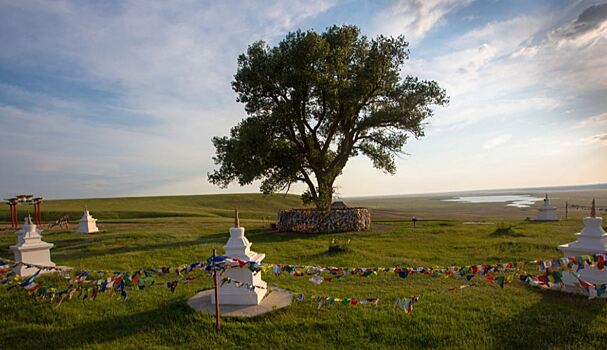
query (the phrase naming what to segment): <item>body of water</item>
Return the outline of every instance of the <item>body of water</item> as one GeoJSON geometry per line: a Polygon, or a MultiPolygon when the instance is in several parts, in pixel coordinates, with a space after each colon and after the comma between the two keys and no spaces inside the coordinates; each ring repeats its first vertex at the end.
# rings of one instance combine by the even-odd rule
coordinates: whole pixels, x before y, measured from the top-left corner
{"type": "Polygon", "coordinates": [[[529,195],[487,195],[485,196],[464,196],[448,199],[442,200],[450,202],[475,203],[509,203],[505,205],[520,208],[525,208],[529,207],[535,203],[544,199],[543,197],[536,197],[529,195]]]}

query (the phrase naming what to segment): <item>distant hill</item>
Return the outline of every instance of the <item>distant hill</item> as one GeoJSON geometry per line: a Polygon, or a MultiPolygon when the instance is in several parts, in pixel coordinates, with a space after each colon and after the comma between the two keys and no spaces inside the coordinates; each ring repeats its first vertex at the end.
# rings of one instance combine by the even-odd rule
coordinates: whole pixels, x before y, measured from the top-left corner
{"type": "MultiPolygon", "coordinates": [[[[234,209],[239,208],[241,218],[262,220],[266,216],[274,220],[278,209],[301,207],[302,203],[298,195],[268,195],[247,193],[245,194],[228,194],[206,195],[141,197],[78,199],[50,200],[43,202],[42,207],[43,222],[48,223],[64,215],[69,215],[70,221],[77,221],[81,216],[86,205],[94,217],[100,220],[117,220],[147,218],[178,217],[198,217],[211,219],[232,218],[234,209]]],[[[4,205],[0,211],[0,222],[10,222],[8,207],[4,205]]],[[[18,207],[20,220],[29,211],[33,213],[33,207],[24,205],[18,207]]]]}

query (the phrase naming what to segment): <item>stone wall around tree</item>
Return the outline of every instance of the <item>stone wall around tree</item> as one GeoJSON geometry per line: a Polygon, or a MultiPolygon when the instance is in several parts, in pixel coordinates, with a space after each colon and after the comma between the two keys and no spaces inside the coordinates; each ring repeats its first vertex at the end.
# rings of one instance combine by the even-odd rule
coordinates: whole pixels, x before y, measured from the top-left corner
{"type": "Polygon", "coordinates": [[[289,231],[305,233],[326,233],[337,232],[360,231],[366,230],[370,227],[371,221],[370,211],[366,208],[347,208],[343,209],[334,209],[325,211],[314,209],[296,209],[282,210],[278,212],[277,223],[277,229],[282,232],[289,231]]]}

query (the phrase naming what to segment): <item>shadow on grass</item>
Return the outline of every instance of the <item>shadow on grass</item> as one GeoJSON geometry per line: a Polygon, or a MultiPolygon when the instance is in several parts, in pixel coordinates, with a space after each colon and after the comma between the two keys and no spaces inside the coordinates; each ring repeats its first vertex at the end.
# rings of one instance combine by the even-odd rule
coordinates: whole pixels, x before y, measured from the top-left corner
{"type": "Polygon", "coordinates": [[[508,228],[497,228],[497,229],[488,235],[491,237],[527,237],[526,235],[516,231],[511,227],[506,227],[508,228]]]}
{"type": "MultiPolygon", "coordinates": [[[[91,243],[96,243],[100,241],[90,242],[86,240],[72,240],[57,242],[55,251],[52,256],[58,260],[79,257],[79,256],[92,257],[103,257],[103,256],[124,254],[136,252],[148,252],[156,250],[166,250],[184,248],[204,244],[223,244],[227,241],[228,235],[217,233],[191,240],[171,241],[143,244],[139,244],[135,241],[125,242],[121,245],[113,247],[96,247],[93,245],[91,250],[91,243]]],[[[120,237],[111,237],[117,241],[120,237]]]]}
{"type": "Polygon", "coordinates": [[[607,335],[593,333],[590,327],[597,315],[605,310],[606,300],[589,300],[582,296],[552,291],[537,291],[536,293],[541,293],[542,299],[537,303],[494,327],[496,339],[493,349],[536,349],[559,348],[594,348],[603,344],[607,341],[607,335]]]}
{"type": "Polygon", "coordinates": [[[148,334],[160,331],[170,337],[169,333],[180,325],[189,322],[185,319],[192,318],[195,312],[183,302],[173,302],[148,311],[113,317],[108,317],[100,320],[83,323],[72,328],[62,329],[58,327],[53,329],[36,330],[33,334],[31,329],[23,328],[13,330],[8,337],[2,340],[5,344],[19,344],[19,348],[40,349],[54,349],[77,348],[94,345],[99,345],[124,338],[136,337],[140,334],[148,334]]]}
{"type": "MultiPolygon", "coordinates": [[[[203,244],[214,244],[223,246],[227,241],[230,235],[226,232],[216,232],[218,233],[205,234],[198,238],[191,240],[185,240],[159,241],[143,244],[139,244],[135,241],[131,239],[119,245],[121,239],[120,235],[114,234],[103,236],[97,236],[93,239],[73,238],[55,241],[56,246],[52,256],[59,261],[63,259],[71,259],[79,257],[100,257],[138,252],[148,252],[160,250],[169,250],[190,247],[203,244]],[[112,242],[115,246],[111,247],[95,246],[98,243],[102,243],[107,242],[112,242]]],[[[304,239],[308,238],[312,239],[323,234],[301,234],[289,232],[279,232],[269,231],[265,229],[252,229],[246,231],[246,235],[252,242],[259,243],[277,243],[289,241],[295,239],[304,239]]],[[[150,241],[149,236],[142,240],[150,241]]]]}
{"type": "Polygon", "coordinates": [[[331,235],[335,235],[335,233],[306,233],[286,232],[272,231],[265,229],[252,229],[246,231],[246,235],[250,241],[254,242],[275,243],[285,242],[297,239],[312,239],[317,237],[326,236],[328,240],[331,235]]]}

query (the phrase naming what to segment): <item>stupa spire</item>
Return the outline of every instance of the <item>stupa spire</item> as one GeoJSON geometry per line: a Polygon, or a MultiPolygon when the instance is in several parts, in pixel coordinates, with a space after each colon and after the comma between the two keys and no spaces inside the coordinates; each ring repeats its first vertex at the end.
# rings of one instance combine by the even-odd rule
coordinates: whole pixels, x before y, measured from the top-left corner
{"type": "Polygon", "coordinates": [[[234,214],[234,227],[238,228],[239,226],[240,228],[239,215],[238,209],[235,209],[234,214]]]}

